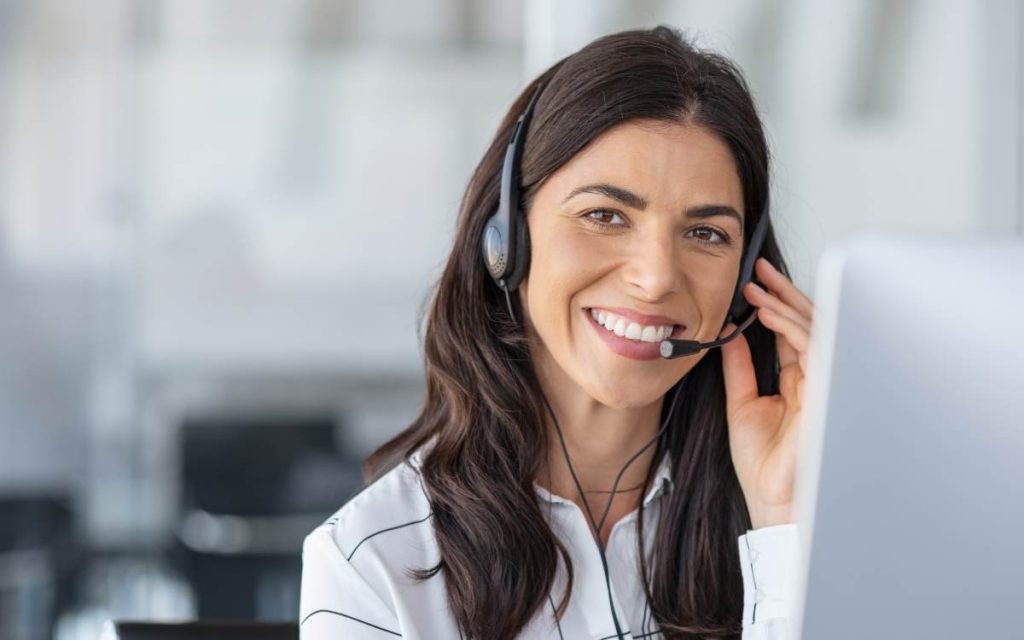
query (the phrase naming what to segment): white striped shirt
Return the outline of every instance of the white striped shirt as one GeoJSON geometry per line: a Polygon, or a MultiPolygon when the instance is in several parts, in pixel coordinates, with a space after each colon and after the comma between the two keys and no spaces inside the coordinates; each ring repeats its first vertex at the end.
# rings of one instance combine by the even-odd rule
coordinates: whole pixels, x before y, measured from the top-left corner
{"type": "MultiPolygon", "coordinates": [[[[416,639],[461,638],[461,634],[448,609],[442,572],[422,582],[407,575],[407,568],[432,568],[440,559],[431,521],[431,509],[418,472],[421,456],[418,451],[364,489],[304,539],[299,636],[304,640],[348,638],[375,640],[397,637],[416,639]]],[[[534,483],[552,530],[566,546],[576,575],[569,605],[560,621],[553,614],[565,584],[564,568],[560,566],[547,603],[521,632],[520,638],[582,639],[599,640],[617,638],[600,556],[584,514],[574,502],[551,493],[534,483]]],[[[757,529],[740,536],[738,542],[744,590],[743,640],[781,640],[786,639],[798,534],[794,523],[757,529]]],[[[614,606],[626,638],[661,638],[641,585],[636,549],[636,509],[614,524],[606,549],[614,606]]],[[[664,456],[644,503],[646,550],[652,547],[661,494],[672,488],[668,456],[664,456]]]]}

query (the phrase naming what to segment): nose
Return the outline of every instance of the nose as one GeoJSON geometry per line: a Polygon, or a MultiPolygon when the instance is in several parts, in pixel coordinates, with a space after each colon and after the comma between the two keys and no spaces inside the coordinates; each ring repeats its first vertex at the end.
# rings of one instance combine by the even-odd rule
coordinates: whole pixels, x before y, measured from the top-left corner
{"type": "Polygon", "coordinates": [[[677,246],[671,232],[662,231],[655,233],[651,233],[645,238],[636,241],[624,271],[624,277],[637,296],[647,301],[654,302],[659,301],[679,289],[682,276],[682,267],[676,254],[677,246]]]}

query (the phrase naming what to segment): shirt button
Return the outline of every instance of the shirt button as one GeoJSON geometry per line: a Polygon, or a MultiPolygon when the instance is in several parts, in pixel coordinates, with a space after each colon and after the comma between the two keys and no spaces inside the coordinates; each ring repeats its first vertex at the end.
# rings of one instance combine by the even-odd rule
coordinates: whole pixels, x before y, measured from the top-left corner
{"type": "Polygon", "coordinates": [[[750,549],[749,552],[749,558],[751,562],[756,562],[760,555],[758,551],[755,549],[750,549]]]}
{"type": "Polygon", "coordinates": [[[755,589],[755,602],[760,603],[764,601],[767,597],[765,592],[761,589],[755,589]]]}

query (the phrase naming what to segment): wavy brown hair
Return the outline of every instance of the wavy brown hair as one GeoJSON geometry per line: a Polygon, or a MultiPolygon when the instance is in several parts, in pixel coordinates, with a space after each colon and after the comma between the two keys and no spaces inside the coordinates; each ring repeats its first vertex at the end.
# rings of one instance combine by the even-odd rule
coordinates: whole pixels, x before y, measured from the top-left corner
{"type": "MultiPolygon", "coordinates": [[[[764,132],[748,87],[738,66],[719,54],[698,49],[675,29],[662,26],[647,30],[630,30],[602,37],[553,65],[525,88],[508,111],[471,178],[461,204],[453,248],[428,306],[423,340],[427,389],[422,412],[408,428],[373,452],[363,467],[370,483],[432,438],[437,440],[422,459],[421,472],[433,513],[432,523],[440,551],[439,564],[412,572],[421,580],[442,573],[452,614],[467,638],[504,640],[517,636],[549,596],[560,559],[567,572],[567,588],[560,596],[557,614],[562,616],[572,590],[573,572],[568,553],[543,517],[533,483],[547,452],[544,406],[522,326],[510,317],[505,298],[489,277],[480,255],[480,233],[498,201],[501,165],[513,124],[538,86],[544,86],[526,135],[520,168],[524,211],[528,211],[539,184],[602,133],[623,122],[643,118],[702,126],[726,143],[734,158],[744,194],[746,239],[769,203],[769,154],[764,132]]],[[[656,564],[642,552],[644,514],[640,505],[638,547],[645,591],[654,617],[666,638],[739,638],[743,599],[737,540],[752,524],[730,457],[720,352],[711,349],[677,385],[686,383],[668,429],[661,437],[644,486],[644,493],[663,454],[671,455],[674,490],[665,495],[655,533],[656,564]]],[[[778,366],[773,333],[756,322],[744,333],[750,345],[760,394],[778,394],[778,366]]],[[[760,254],[787,273],[771,226],[760,254]]]]}

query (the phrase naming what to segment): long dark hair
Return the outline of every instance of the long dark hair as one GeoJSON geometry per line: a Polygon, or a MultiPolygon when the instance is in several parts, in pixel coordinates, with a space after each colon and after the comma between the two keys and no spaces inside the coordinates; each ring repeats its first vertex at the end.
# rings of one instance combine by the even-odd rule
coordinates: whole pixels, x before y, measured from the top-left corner
{"type": "MultiPolygon", "coordinates": [[[[696,124],[718,136],[731,149],[742,184],[745,210],[745,239],[767,207],[769,195],[769,154],[763,129],[748,87],[738,67],[724,56],[698,49],[674,29],[662,26],[647,30],[630,30],[602,37],[555,64],[525,88],[509,110],[471,178],[461,204],[454,245],[429,306],[423,341],[427,384],[425,403],[415,422],[368,457],[363,470],[369,483],[433,438],[437,439],[422,458],[421,473],[433,511],[432,523],[442,558],[436,566],[412,571],[421,580],[443,573],[451,612],[467,638],[513,639],[547,601],[561,558],[569,579],[556,611],[561,617],[572,591],[573,573],[567,550],[549,528],[532,484],[546,454],[544,407],[522,327],[510,317],[503,294],[492,283],[480,256],[480,236],[486,219],[497,207],[501,162],[514,123],[538,85],[545,85],[527,132],[520,171],[524,206],[527,210],[542,180],[557,170],[599,134],[620,123],[639,118],[696,124]]],[[[643,492],[663,454],[672,457],[674,490],[665,495],[655,533],[656,564],[642,552],[644,513],[639,513],[638,555],[652,615],[667,638],[740,637],[743,597],[737,538],[752,526],[730,456],[720,353],[711,349],[678,384],[686,384],[668,430],[660,440],[643,492]]],[[[750,344],[760,394],[778,394],[778,367],[773,333],[755,322],[744,334],[750,344]]],[[[760,254],[787,273],[771,226],[760,254]]]]}

